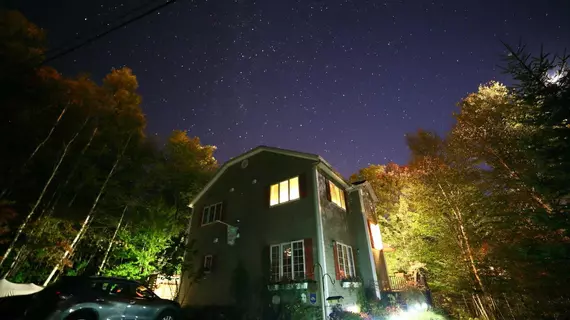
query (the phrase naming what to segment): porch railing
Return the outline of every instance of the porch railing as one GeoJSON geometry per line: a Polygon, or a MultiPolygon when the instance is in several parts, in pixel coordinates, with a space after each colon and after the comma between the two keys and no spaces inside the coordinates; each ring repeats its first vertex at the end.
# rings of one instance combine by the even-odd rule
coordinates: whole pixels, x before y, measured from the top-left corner
{"type": "Polygon", "coordinates": [[[388,275],[388,281],[383,281],[383,291],[403,291],[410,288],[417,288],[421,289],[426,288],[425,278],[420,276],[416,277],[412,277],[411,275],[403,274],[398,275],[388,275]]]}

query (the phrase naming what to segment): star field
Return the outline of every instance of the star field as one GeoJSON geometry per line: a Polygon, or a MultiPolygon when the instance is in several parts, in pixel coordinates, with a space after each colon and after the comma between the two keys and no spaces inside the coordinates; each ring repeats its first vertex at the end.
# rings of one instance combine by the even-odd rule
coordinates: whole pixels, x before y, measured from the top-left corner
{"type": "MultiPolygon", "coordinates": [[[[137,76],[148,123],[147,134],[166,137],[172,129],[188,130],[191,135],[199,136],[203,143],[219,146],[215,157],[221,162],[261,144],[320,154],[345,176],[370,163],[406,162],[408,155],[404,134],[422,128],[443,132],[450,127],[455,104],[469,92],[476,91],[478,84],[494,79],[506,81],[499,68],[504,50],[500,40],[515,45],[521,40],[531,48],[562,53],[570,38],[569,2],[563,1],[281,1],[198,1],[180,0],[166,8],[118,30],[52,63],[65,74],[90,73],[94,79],[101,79],[112,67],[129,66],[137,76]]],[[[95,0],[83,3],[59,0],[49,2],[23,1],[19,7],[29,19],[46,29],[54,48],[102,30],[133,8],[145,3],[161,4],[165,1],[134,0],[126,1],[95,0]]]]}

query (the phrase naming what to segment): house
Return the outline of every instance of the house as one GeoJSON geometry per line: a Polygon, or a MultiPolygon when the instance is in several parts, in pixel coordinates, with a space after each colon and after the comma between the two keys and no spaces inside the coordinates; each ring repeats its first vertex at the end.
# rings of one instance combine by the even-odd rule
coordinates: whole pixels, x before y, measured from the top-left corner
{"type": "Polygon", "coordinates": [[[388,278],[382,247],[380,228],[375,224],[373,212],[377,199],[368,182],[350,184],[341,178],[324,159],[317,155],[265,146],[260,146],[226,162],[207,185],[190,203],[192,210],[185,263],[192,266],[183,270],[178,300],[183,307],[197,308],[238,306],[244,312],[270,318],[285,304],[296,302],[313,309],[319,319],[331,313],[331,307],[339,302],[347,310],[355,310],[359,291],[365,289],[374,297],[380,298],[380,292],[388,278]]]}

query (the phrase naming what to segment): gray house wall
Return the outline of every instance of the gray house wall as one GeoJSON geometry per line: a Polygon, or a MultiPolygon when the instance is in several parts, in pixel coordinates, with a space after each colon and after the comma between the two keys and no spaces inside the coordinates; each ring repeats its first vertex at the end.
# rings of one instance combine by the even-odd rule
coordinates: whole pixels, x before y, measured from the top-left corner
{"type": "MultiPolygon", "coordinates": [[[[326,277],[326,281],[329,281],[327,296],[343,296],[342,305],[345,306],[357,305],[358,291],[354,288],[343,288],[342,281],[336,278],[336,264],[334,252],[334,243],[339,242],[352,247],[355,262],[356,276],[362,279],[365,285],[373,280],[373,272],[366,240],[367,234],[364,224],[363,214],[361,210],[360,199],[358,195],[358,189],[346,194],[346,211],[329,200],[328,194],[327,184],[330,179],[325,173],[319,171],[318,177],[319,187],[319,193],[324,234],[326,266],[326,271],[330,277],[326,277]]],[[[335,184],[342,189],[343,189],[339,184],[335,184]]],[[[326,313],[330,313],[330,309],[326,313]]]]}
{"type": "Polygon", "coordinates": [[[350,215],[355,231],[356,241],[356,249],[358,254],[356,263],[362,273],[358,276],[362,278],[362,284],[370,293],[377,297],[380,297],[380,293],[379,280],[377,272],[377,265],[374,261],[374,250],[371,246],[371,236],[368,227],[368,212],[366,208],[366,203],[372,203],[370,196],[365,188],[359,188],[350,194],[351,203],[354,203],[353,210],[353,214],[350,215]]]}
{"type": "MultiPolygon", "coordinates": [[[[389,281],[386,263],[383,250],[371,248],[375,265],[375,269],[377,277],[378,284],[380,287],[380,289],[389,288],[389,281]]],[[[374,223],[378,223],[377,219],[375,215],[375,206],[371,199],[369,192],[365,187],[360,191],[363,193],[362,202],[363,214],[366,219],[371,221],[374,223]]]]}
{"type": "Polygon", "coordinates": [[[244,170],[238,163],[226,169],[219,179],[194,206],[193,216],[190,228],[190,242],[194,239],[197,253],[186,258],[197,266],[201,266],[204,255],[211,254],[215,257],[212,273],[205,275],[198,283],[188,284],[187,274],[183,274],[179,300],[183,306],[201,306],[246,304],[255,313],[263,307],[269,281],[270,260],[269,253],[269,245],[309,238],[313,239],[313,261],[317,261],[316,235],[317,231],[314,204],[313,184],[311,174],[314,167],[313,161],[269,152],[262,152],[248,158],[248,165],[244,170]],[[301,190],[301,199],[269,207],[269,189],[271,185],[299,175],[301,190]],[[219,223],[201,226],[202,213],[203,207],[223,201],[223,210],[222,221],[239,228],[240,236],[233,246],[227,245],[226,226],[219,223]],[[240,290],[234,291],[238,282],[240,290]]]}
{"type": "MultiPolygon", "coordinates": [[[[336,182],[327,172],[316,166],[315,160],[265,151],[247,157],[248,165],[243,169],[239,162],[229,166],[194,204],[190,228],[189,242],[194,244],[187,252],[186,262],[195,265],[190,271],[183,271],[178,300],[183,307],[220,306],[241,306],[252,314],[260,315],[271,302],[274,292],[268,292],[270,266],[269,245],[311,238],[312,249],[305,248],[305,254],[312,254],[312,261],[316,265],[314,283],[298,293],[317,293],[317,307],[322,299],[333,296],[343,296],[342,305],[348,306],[357,304],[358,290],[342,287],[342,280],[336,280],[334,246],[335,241],[351,246],[353,250],[357,277],[361,278],[365,286],[370,286],[382,272],[377,271],[383,264],[377,249],[375,253],[370,247],[367,219],[374,209],[370,194],[363,188],[357,188],[345,193],[346,211],[329,200],[327,184],[329,180],[336,182]],[[301,199],[269,207],[269,190],[271,185],[299,175],[301,199]],[[227,244],[227,225],[218,223],[201,226],[203,207],[223,202],[222,221],[238,228],[240,236],[232,247],[227,244]],[[188,276],[195,275],[203,263],[203,256],[212,254],[214,258],[212,272],[201,275],[197,282],[190,282],[188,276]],[[320,233],[317,222],[318,216],[322,225],[323,243],[318,241],[320,233]],[[326,292],[322,293],[321,267],[326,274],[324,278],[326,292]],[[320,250],[324,247],[324,261],[319,261],[320,250]],[[318,195],[313,191],[318,188],[318,195]]],[[[326,314],[332,312],[329,305],[326,314]]],[[[342,190],[341,184],[334,183],[342,190]]]]}

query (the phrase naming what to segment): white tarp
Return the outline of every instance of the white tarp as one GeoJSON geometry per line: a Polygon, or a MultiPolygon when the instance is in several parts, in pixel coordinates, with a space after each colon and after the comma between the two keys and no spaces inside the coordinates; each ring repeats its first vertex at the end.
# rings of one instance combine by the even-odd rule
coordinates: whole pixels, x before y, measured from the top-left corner
{"type": "Polygon", "coordinates": [[[13,283],[5,279],[0,279],[0,298],[2,297],[15,296],[32,294],[41,291],[44,287],[36,285],[32,283],[23,284],[13,283]]]}

